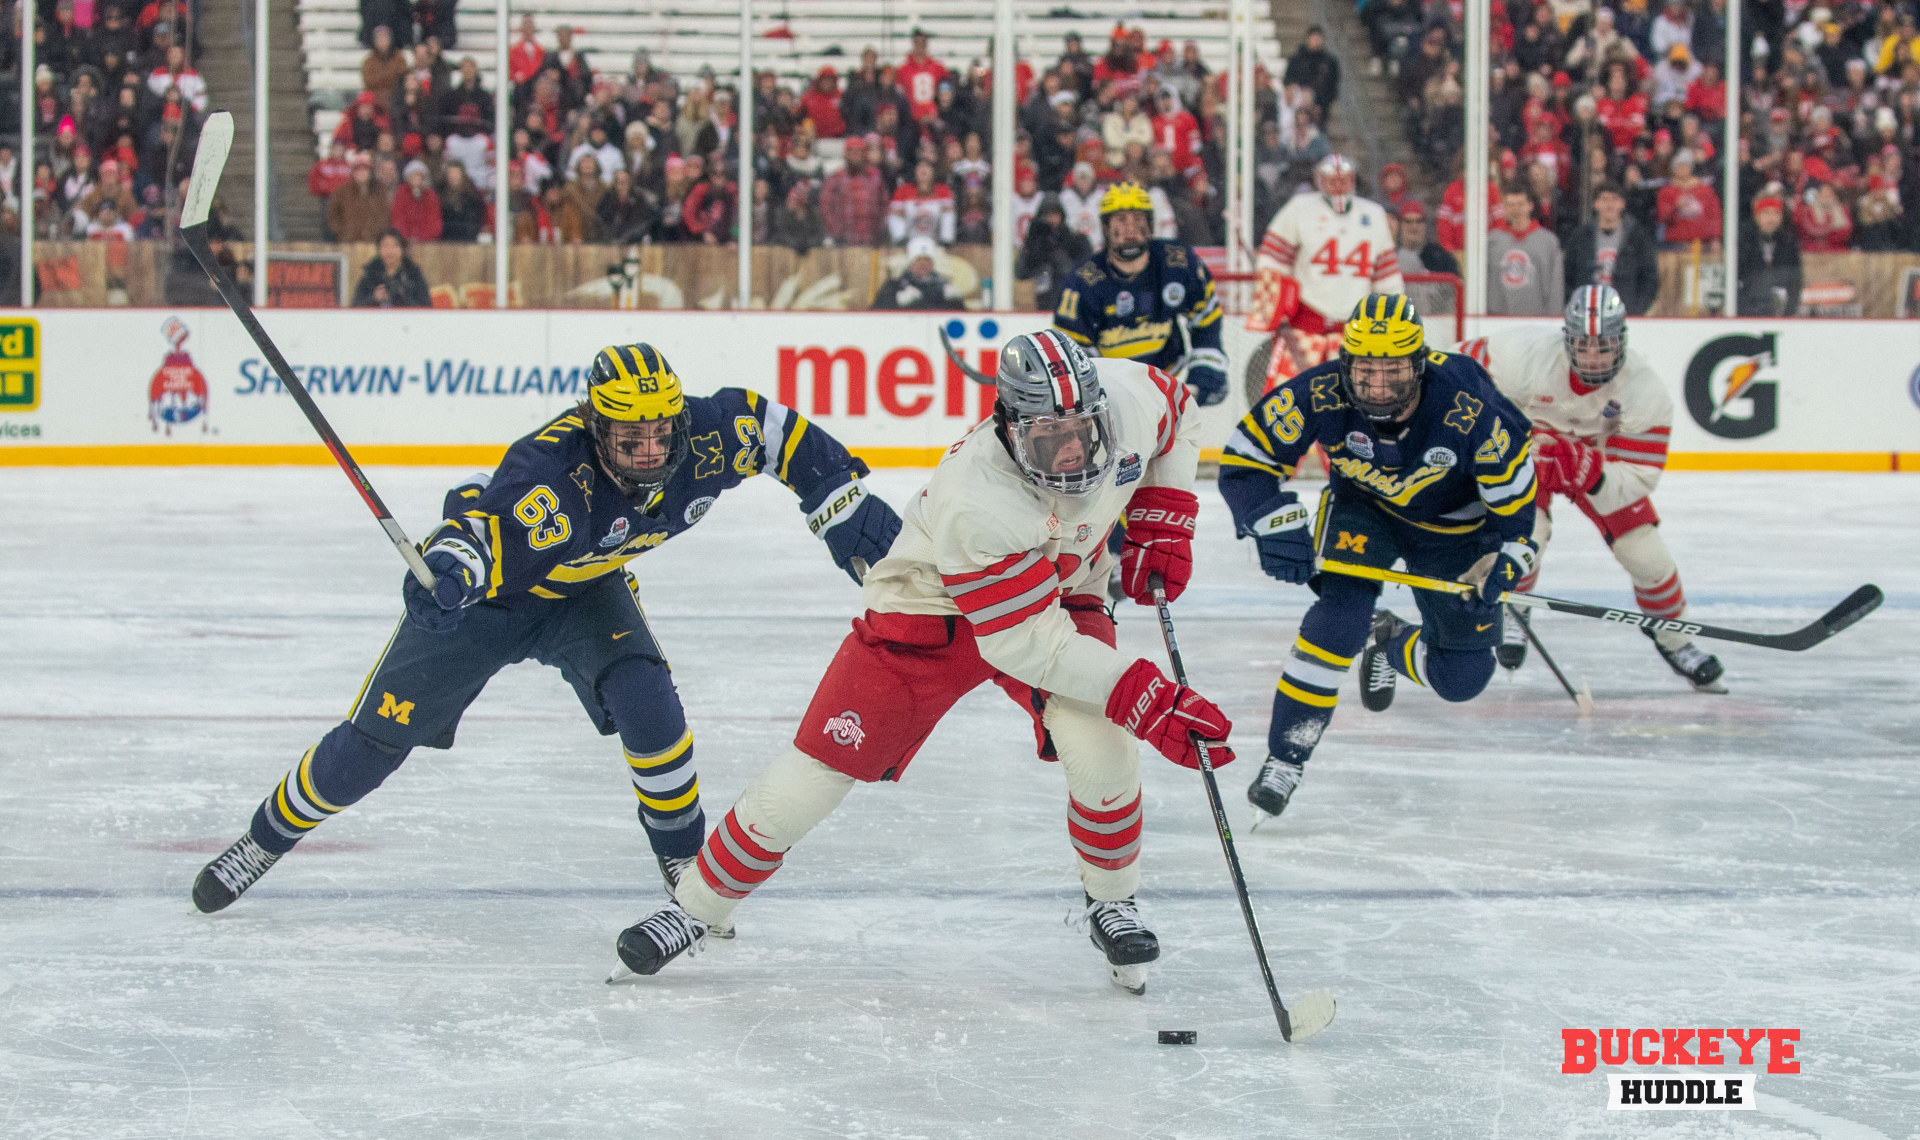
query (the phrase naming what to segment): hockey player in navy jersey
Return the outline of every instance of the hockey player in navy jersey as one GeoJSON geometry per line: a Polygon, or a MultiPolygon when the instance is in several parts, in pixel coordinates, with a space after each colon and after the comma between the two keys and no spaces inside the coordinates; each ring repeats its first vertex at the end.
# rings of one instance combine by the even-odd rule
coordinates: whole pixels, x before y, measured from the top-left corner
{"type": "Polygon", "coordinates": [[[1533,572],[1535,480],[1529,449],[1531,425],[1471,357],[1429,350],[1415,305],[1402,293],[1364,297],[1346,320],[1338,358],[1314,367],[1272,389],[1241,421],[1225,448],[1218,482],[1241,536],[1255,539],[1264,571],[1281,581],[1306,584],[1319,595],[1302,622],[1275,693],[1267,759],[1247,794],[1254,805],[1273,816],[1283,811],[1332,715],[1341,683],[1357,655],[1362,658],[1362,702],[1376,712],[1390,705],[1397,676],[1407,677],[1449,701],[1466,701],[1482,692],[1495,668],[1494,648],[1501,642],[1501,596],[1533,572]],[[1477,592],[1463,596],[1416,590],[1420,626],[1374,607],[1382,587],[1375,581],[1318,570],[1316,555],[1385,570],[1403,559],[1410,573],[1471,583],[1477,592]],[[1321,497],[1317,519],[1286,485],[1301,457],[1317,442],[1327,453],[1331,482],[1321,497]]]}
{"type": "Polygon", "coordinates": [[[1184,361],[1184,380],[1201,406],[1216,404],[1226,397],[1226,357],[1222,349],[1223,314],[1210,273],[1193,248],[1175,241],[1152,238],[1152,202],[1147,192],[1135,183],[1121,182],[1106,190],[1099,208],[1105,247],[1078,266],[1065,280],[1052,324],[1098,356],[1129,359],[1171,372],[1184,361]]]}
{"type": "Polygon", "coordinates": [[[501,667],[530,658],[562,670],[601,735],[619,734],[639,803],[639,818],[670,888],[706,838],[691,739],[665,657],[648,627],[625,563],[700,522],[723,492],[764,471],[796,492],[809,527],[854,580],[886,554],[901,524],[892,508],[864,488],[865,465],[796,412],[752,391],[725,387],[710,397],[687,397],[667,360],[650,344],[603,348],[590,367],[588,399],[514,444],[492,476],[480,475],[448,492],[444,520],[423,544],[423,558],[438,580],[431,593],[410,576],[403,583],[405,614],[343,721],[306,752],[256,809],[248,832],[198,874],[191,896],[202,912],[223,910],[320,823],[363,798],[396,770],[414,747],[450,748],[462,713],[501,667]]]}

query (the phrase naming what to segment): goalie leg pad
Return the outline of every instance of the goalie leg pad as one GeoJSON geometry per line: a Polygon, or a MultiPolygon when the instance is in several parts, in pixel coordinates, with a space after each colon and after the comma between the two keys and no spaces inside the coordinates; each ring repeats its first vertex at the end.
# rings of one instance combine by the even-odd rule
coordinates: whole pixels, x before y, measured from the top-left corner
{"type": "Polygon", "coordinates": [[[696,854],[705,835],[705,820],[699,796],[693,741],[668,667],[656,659],[636,657],[617,662],[600,680],[598,697],[616,725],[638,802],[638,814],[655,855],[668,859],[682,859],[696,854]]]}
{"type": "Polygon", "coordinates": [[[250,825],[250,834],[261,847],[276,854],[286,853],[320,823],[362,799],[398,768],[410,750],[386,745],[366,735],[349,722],[340,723],[302,757],[257,808],[250,825]]]}

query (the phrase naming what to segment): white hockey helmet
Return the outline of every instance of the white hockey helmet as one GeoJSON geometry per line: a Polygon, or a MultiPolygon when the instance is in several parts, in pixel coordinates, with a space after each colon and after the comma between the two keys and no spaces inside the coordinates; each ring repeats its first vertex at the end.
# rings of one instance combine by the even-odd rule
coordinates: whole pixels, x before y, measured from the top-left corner
{"type": "Polygon", "coordinates": [[[1564,310],[1564,331],[1566,351],[1572,372],[1585,384],[1596,386],[1612,380],[1624,364],[1627,335],[1625,305],[1611,285],[1597,284],[1577,287],[1564,310]]]}
{"type": "Polygon", "coordinates": [[[1355,164],[1344,155],[1336,152],[1326,155],[1312,170],[1316,190],[1323,195],[1336,212],[1343,213],[1347,210],[1356,188],[1357,177],[1355,164]]]}
{"type": "Polygon", "coordinates": [[[1081,347],[1060,331],[1050,329],[1012,338],[1000,351],[996,379],[995,424],[1005,446],[1023,474],[1039,488],[1072,497],[1087,493],[1103,485],[1115,462],[1105,395],[1094,364],[1081,347]]]}

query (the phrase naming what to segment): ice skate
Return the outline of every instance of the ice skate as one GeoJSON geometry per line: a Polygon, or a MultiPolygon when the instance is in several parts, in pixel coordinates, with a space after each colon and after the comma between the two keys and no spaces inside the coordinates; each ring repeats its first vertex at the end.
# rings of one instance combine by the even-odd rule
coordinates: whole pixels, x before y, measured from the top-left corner
{"type": "MultiPolygon", "coordinates": [[[[622,932],[616,942],[616,951],[625,969],[634,974],[648,976],[655,974],[669,962],[683,953],[696,954],[704,949],[709,930],[707,924],[689,914],[675,902],[670,903],[622,932]]],[[[626,975],[617,969],[607,980],[613,983],[626,975]]]]}
{"type": "Polygon", "coordinates": [[[1385,609],[1374,612],[1369,644],[1362,656],[1360,664],[1362,705],[1370,711],[1380,712],[1390,707],[1394,699],[1397,676],[1388,652],[1391,641],[1406,627],[1406,623],[1385,609]]]}
{"type": "Polygon", "coordinates": [[[1677,649],[1668,649],[1653,632],[1642,627],[1661,656],[1676,674],[1688,680],[1696,691],[1723,695],[1729,691],[1723,681],[1724,667],[1716,657],[1699,648],[1695,642],[1688,641],[1677,649]]]}
{"type": "Polygon", "coordinates": [[[1269,756],[1248,789],[1246,798],[1269,819],[1279,816],[1286,808],[1294,791],[1303,779],[1305,762],[1269,756]]]}
{"type": "Polygon", "coordinates": [[[1079,920],[1087,925],[1091,941],[1107,957],[1111,981],[1135,995],[1145,993],[1148,965],[1159,957],[1158,939],[1140,920],[1137,904],[1132,897],[1114,901],[1097,901],[1086,895],[1085,908],[1079,920]]]}
{"type": "MultiPolygon", "coordinates": [[[[662,856],[656,856],[666,887],[669,898],[673,898],[683,875],[697,864],[698,855],[670,859],[662,856]]],[[[730,939],[735,936],[735,928],[729,923],[724,925],[709,925],[708,938],[730,939]]]]}
{"type": "Polygon", "coordinates": [[[1515,671],[1524,664],[1528,649],[1527,633],[1528,629],[1527,620],[1522,610],[1510,605],[1505,607],[1505,622],[1503,626],[1501,643],[1495,648],[1496,662],[1507,671],[1515,671]]]}
{"type": "Polygon", "coordinates": [[[192,889],[192,899],[197,909],[204,913],[214,913],[230,905],[270,869],[281,856],[260,846],[250,834],[245,834],[199,872],[192,889]]]}

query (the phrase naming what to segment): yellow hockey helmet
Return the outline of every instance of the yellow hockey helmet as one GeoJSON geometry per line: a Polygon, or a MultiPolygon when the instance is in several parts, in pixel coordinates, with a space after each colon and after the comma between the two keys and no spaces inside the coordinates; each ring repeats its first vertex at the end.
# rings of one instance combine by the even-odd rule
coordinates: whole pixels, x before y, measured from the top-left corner
{"type": "Polygon", "coordinates": [[[1099,213],[1102,218],[1118,212],[1139,210],[1151,213],[1153,206],[1150,196],[1146,189],[1131,180],[1113,184],[1102,196],[1099,213]]]}
{"type": "Polygon", "coordinates": [[[1371,420],[1389,422],[1400,420],[1412,410],[1421,389],[1426,361],[1423,322],[1411,298],[1403,294],[1373,294],[1360,300],[1343,326],[1339,358],[1340,381],[1348,399],[1371,420]],[[1354,360],[1406,360],[1408,368],[1383,371],[1369,368],[1364,391],[1354,381],[1354,360]]]}
{"type": "Polygon", "coordinates": [[[661,352],[647,343],[604,347],[596,356],[588,374],[588,397],[580,409],[589,422],[600,465],[626,496],[644,506],[666,483],[690,451],[691,417],[679,379],[661,352]]]}
{"type": "Polygon", "coordinates": [[[597,413],[617,422],[635,422],[672,418],[686,409],[679,379],[661,353],[648,343],[604,347],[595,357],[588,378],[590,400],[597,413]]]}

